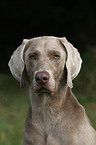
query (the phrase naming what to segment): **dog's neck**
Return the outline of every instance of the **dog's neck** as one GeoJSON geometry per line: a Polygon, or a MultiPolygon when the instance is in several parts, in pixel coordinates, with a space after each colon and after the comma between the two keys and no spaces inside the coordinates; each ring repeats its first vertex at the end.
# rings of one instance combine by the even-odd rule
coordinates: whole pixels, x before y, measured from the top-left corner
{"type": "Polygon", "coordinates": [[[66,95],[68,90],[68,86],[66,85],[64,86],[63,87],[63,88],[60,86],[57,92],[54,93],[54,95],[50,93],[44,93],[40,94],[34,93],[32,89],[30,87],[29,90],[29,94],[32,108],[32,112],[33,112],[35,107],[35,109],[38,108],[36,109],[40,108],[39,109],[43,107],[49,106],[49,109],[53,107],[55,107],[57,110],[61,108],[64,103],[66,99],[66,95]]]}

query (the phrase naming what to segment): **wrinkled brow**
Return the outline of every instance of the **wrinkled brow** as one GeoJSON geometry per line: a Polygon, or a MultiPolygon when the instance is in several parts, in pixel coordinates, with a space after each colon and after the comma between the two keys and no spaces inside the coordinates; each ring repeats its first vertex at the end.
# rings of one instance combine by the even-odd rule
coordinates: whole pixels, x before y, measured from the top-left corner
{"type": "Polygon", "coordinates": [[[60,51],[54,50],[50,50],[49,53],[52,54],[60,54],[60,51]]]}

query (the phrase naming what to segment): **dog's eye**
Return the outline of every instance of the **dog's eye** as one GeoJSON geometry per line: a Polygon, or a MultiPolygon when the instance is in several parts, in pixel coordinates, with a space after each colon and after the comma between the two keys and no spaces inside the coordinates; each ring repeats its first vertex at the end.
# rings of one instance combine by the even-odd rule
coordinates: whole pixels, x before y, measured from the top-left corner
{"type": "Polygon", "coordinates": [[[60,59],[60,55],[56,54],[55,54],[51,57],[54,59],[60,59]]]}
{"type": "Polygon", "coordinates": [[[33,60],[37,58],[37,54],[30,54],[29,56],[29,60],[33,60]]]}

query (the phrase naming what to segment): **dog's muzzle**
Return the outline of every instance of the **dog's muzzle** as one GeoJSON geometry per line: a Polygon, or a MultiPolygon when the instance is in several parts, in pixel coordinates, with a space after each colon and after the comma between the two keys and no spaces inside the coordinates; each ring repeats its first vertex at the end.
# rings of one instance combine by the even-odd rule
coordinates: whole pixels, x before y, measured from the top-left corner
{"type": "Polygon", "coordinates": [[[34,88],[35,93],[53,93],[54,92],[56,88],[55,87],[55,81],[51,72],[49,71],[44,70],[41,70],[37,71],[34,75],[33,86],[33,90],[34,88]]]}

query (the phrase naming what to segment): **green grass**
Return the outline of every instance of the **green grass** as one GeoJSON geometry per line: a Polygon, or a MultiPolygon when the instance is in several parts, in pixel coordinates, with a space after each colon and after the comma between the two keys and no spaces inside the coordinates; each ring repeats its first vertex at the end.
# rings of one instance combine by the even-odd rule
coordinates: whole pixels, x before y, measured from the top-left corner
{"type": "Polygon", "coordinates": [[[30,103],[29,102],[28,94],[27,94],[25,90],[20,89],[19,84],[11,75],[4,74],[0,74],[0,145],[22,145],[23,137],[23,130],[24,124],[26,117],[27,111],[30,103]]]}
{"type": "MultiPolygon", "coordinates": [[[[24,89],[21,89],[19,83],[12,77],[11,72],[9,76],[9,74],[0,74],[0,145],[22,145],[23,139],[23,132],[24,124],[29,106],[30,104],[28,96],[28,92],[24,89]]],[[[81,72],[80,73],[76,79],[74,81],[74,87],[73,91],[76,96],[81,104],[85,107],[87,113],[90,120],[91,120],[92,125],[96,130],[96,76],[96,69],[95,64],[96,59],[95,54],[96,54],[96,50],[92,50],[92,51],[85,53],[82,57],[84,61],[81,72]]]]}

